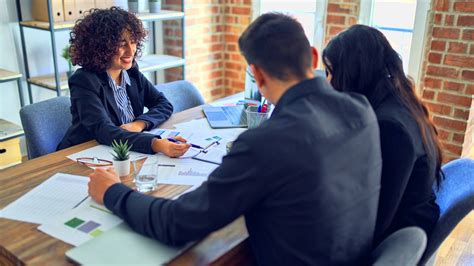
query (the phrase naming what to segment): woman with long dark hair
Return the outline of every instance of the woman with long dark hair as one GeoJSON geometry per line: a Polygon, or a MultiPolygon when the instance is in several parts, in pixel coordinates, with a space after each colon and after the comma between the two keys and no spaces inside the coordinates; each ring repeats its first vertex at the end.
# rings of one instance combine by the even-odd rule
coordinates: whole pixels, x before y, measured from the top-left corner
{"type": "Polygon", "coordinates": [[[362,25],[354,25],[332,39],[324,50],[322,56],[328,78],[335,90],[360,93],[366,96],[375,111],[379,123],[383,164],[381,190],[374,240],[377,243],[394,231],[407,226],[420,226],[429,235],[438,219],[439,215],[439,208],[435,201],[433,185],[440,186],[443,176],[441,169],[442,155],[435,127],[429,118],[429,113],[427,108],[415,94],[414,86],[404,73],[401,59],[382,33],[374,28],[362,25]]]}

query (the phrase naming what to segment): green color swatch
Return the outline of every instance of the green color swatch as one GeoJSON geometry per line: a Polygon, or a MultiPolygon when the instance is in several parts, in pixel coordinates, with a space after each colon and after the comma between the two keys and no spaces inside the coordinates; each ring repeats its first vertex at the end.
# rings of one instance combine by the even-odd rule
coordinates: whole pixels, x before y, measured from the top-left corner
{"type": "Polygon", "coordinates": [[[65,223],[65,225],[69,226],[70,227],[75,228],[84,223],[84,221],[78,218],[74,218],[70,220],[65,223]]]}
{"type": "Polygon", "coordinates": [[[89,234],[93,237],[96,237],[103,233],[104,232],[99,229],[97,229],[95,230],[89,234]]]}

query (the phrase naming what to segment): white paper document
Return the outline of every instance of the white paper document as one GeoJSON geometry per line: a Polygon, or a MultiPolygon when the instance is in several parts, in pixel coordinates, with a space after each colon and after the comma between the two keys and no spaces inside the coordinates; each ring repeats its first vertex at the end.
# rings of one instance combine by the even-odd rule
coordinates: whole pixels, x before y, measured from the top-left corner
{"type": "Polygon", "coordinates": [[[103,206],[98,204],[89,197],[77,207],[61,215],[57,216],[49,222],[42,224],[38,229],[49,235],[72,245],[77,246],[94,238],[123,222],[119,217],[113,214],[103,206]]]}
{"type": "MultiPolygon", "coordinates": [[[[66,157],[74,161],[75,161],[79,158],[93,158],[95,157],[99,159],[112,161],[113,159],[113,154],[112,156],[113,151],[112,147],[104,145],[99,145],[83,150],[77,153],[68,156],[66,157]]],[[[146,157],[150,155],[131,151],[130,154],[130,158],[133,160],[137,158],[146,157]]],[[[93,168],[95,167],[91,167],[89,168],[93,168]]]]}
{"type": "Polygon", "coordinates": [[[83,200],[88,194],[88,190],[87,185],[90,178],[83,176],[78,176],[58,173],[48,179],[36,187],[32,190],[4,208],[0,214],[0,217],[10,219],[39,224],[45,223],[56,216],[65,213],[70,210],[83,200]]]}
{"type": "Polygon", "coordinates": [[[158,172],[157,183],[162,184],[194,185],[193,186],[202,184],[207,179],[209,175],[218,165],[211,164],[188,158],[187,159],[177,158],[170,158],[163,155],[160,155],[158,159],[158,172]]]}

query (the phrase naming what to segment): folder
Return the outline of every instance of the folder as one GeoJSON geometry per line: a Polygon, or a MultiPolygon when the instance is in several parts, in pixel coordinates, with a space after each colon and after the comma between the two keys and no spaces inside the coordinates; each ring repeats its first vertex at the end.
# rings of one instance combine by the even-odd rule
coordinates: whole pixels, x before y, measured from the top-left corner
{"type": "Polygon", "coordinates": [[[63,4],[64,20],[67,21],[73,21],[77,19],[78,17],[76,11],[75,0],[63,0],[63,4]]]}
{"type": "Polygon", "coordinates": [[[83,244],[66,252],[65,256],[73,261],[82,265],[101,264],[101,265],[108,264],[120,264],[137,265],[141,264],[154,265],[161,265],[167,263],[188,248],[191,244],[178,248],[167,246],[163,244],[135,232],[131,229],[126,224],[122,223],[114,228],[83,244]]]}
{"type": "MultiPolygon", "coordinates": [[[[32,18],[35,20],[47,22],[49,21],[48,16],[48,10],[47,1],[45,0],[33,0],[32,3],[32,18]]],[[[51,5],[52,11],[53,21],[57,22],[64,21],[63,7],[62,0],[51,0],[51,5]]]]}
{"type": "Polygon", "coordinates": [[[83,18],[86,12],[94,8],[95,8],[95,0],[75,0],[76,10],[76,14],[78,19],[81,18],[83,18]]]}

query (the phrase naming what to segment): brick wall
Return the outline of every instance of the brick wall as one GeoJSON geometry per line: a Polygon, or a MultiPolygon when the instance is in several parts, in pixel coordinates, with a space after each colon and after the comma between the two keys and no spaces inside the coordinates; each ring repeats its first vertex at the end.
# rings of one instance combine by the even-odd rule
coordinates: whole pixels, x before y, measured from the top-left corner
{"type": "Polygon", "coordinates": [[[325,43],[329,42],[330,39],[338,33],[352,25],[357,23],[359,15],[360,7],[360,0],[328,0],[327,13],[326,20],[325,43]]]}
{"type": "MultiPolygon", "coordinates": [[[[186,16],[185,23],[186,79],[198,87],[206,100],[210,101],[240,91],[244,89],[245,68],[246,64],[240,54],[237,42],[239,36],[250,22],[251,16],[251,0],[187,0],[184,12],[186,16]]],[[[164,34],[165,53],[180,56],[182,55],[181,44],[182,40],[181,27],[180,23],[176,21],[164,22],[163,28],[164,34]]],[[[181,68],[166,70],[166,82],[182,78],[181,68]]],[[[181,10],[181,0],[164,0],[162,9],[181,10]]]]}
{"type": "Polygon", "coordinates": [[[422,98],[427,104],[433,115],[433,120],[438,129],[445,153],[446,161],[456,158],[461,155],[471,104],[471,96],[474,92],[474,1],[433,0],[430,12],[430,21],[427,33],[427,44],[425,48],[424,65],[422,80],[422,98]]]}

